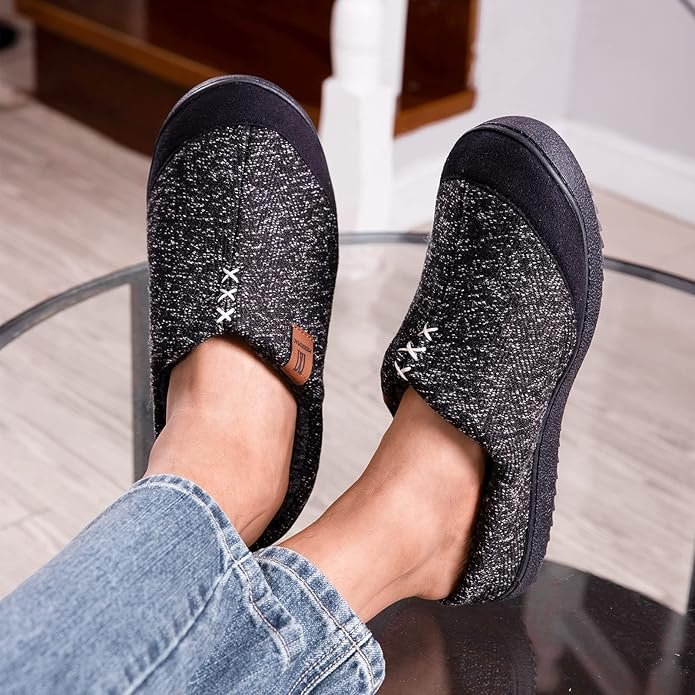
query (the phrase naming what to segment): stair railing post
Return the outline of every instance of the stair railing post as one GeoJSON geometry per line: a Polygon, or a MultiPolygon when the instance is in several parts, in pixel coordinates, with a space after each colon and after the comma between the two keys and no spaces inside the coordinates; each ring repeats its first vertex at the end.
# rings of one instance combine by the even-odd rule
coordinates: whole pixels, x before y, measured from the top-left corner
{"type": "MultiPolygon", "coordinates": [[[[323,83],[320,132],[334,184],[340,228],[351,231],[379,231],[388,229],[392,202],[394,121],[398,88],[395,77],[402,68],[402,52],[397,52],[398,40],[391,38],[387,43],[384,37],[393,30],[388,21],[394,17],[393,8],[406,7],[403,0],[335,0],[331,28],[332,76],[323,83]],[[394,61],[401,61],[401,67],[394,65],[394,61]]],[[[395,28],[402,34],[400,41],[404,40],[404,20],[395,28]]]]}

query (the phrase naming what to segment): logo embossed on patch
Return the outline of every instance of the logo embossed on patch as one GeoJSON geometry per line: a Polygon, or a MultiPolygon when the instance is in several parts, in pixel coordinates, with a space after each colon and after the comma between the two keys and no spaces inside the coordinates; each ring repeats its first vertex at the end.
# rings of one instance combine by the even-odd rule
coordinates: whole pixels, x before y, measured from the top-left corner
{"type": "Polygon", "coordinates": [[[312,336],[298,326],[292,324],[292,343],[291,352],[288,362],[281,368],[284,372],[292,381],[298,385],[303,385],[308,379],[311,373],[313,361],[314,340],[312,336]]]}

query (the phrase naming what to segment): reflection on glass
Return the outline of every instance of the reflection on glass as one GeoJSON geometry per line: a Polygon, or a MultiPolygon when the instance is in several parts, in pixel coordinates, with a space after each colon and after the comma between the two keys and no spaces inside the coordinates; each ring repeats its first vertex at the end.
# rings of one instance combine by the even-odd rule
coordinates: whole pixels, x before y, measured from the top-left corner
{"type": "Polygon", "coordinates": [[[513,603],[468,607],[447,607],[431,602],[412,600],[398,604],[376,618],[371,625],[384,651],[387,667],[386,680],[380,692],[389,695],[421,695],[426,692],[447,695],[514,693],[521,695],[534,692],[534,663],[533,652],[524,627],[520,604],[513,603]]]}
{"type": "Polygon", "coordinates": [[[677,695],[694,692],[695,680],[694,620],[617,584],[559,564],[546,562],[536,584],[521,598],[487,605],[455,608],[418,600],[400,602],[369,623],[385,654],[387,667],[382,693],[410,695],[435,693],[445,695],[532,693],[547,695],[572,694],[677,695]]]}

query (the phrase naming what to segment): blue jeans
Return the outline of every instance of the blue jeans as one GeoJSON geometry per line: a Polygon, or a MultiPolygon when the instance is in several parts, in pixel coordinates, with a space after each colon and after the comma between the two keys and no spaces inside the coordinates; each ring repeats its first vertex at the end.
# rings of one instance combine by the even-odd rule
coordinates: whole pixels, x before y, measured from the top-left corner
{"type": "Polygon", "coordinates": [[[252,554],[211,496],[191,482],[171,475],[158,475],[139,481],[93,522],[56,557],[0,603],[0,690],[4,693],[213,693],[285,694],[316,693],[374,693],[385,677],[382,651],[368,629],[315,566],[289,549],[273,547],[252,554]]]}

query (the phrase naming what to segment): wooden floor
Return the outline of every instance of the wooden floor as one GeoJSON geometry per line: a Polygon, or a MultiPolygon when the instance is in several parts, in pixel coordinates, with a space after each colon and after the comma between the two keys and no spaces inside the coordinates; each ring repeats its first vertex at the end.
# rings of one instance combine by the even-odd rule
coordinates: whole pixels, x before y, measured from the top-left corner
{"type": "MultiPolygon", "coordinates": [[[[695,339],[695,298],[642,281],[608,273],[604,305],[594,345],[569,402],[563,430],[559,491],[549,557],[631,586],[680,611],[684,608],[692,563],[695,526],[695,371],[692,364],[695,339]]],[[[127,293],[120,290],[70,310],[19,339],[0,354],[0,595],[8,592],[56,552],[130,483],[130,379],[127,293]]],[[[9,58],[0,58],[0,322],[52,293],[144,257],[144,199],[148,161],[19,94],[3,78],[9,58]]],[[[380,397],[378,374],[381,356],[411,297],[422,264],[423,246],[343,248],[328,357],[325,449],[316,490],[298,525],[314,519],[362,470],[390,419],[380,397]]],[[[606,252],[689,275],[695,267],[695,230],[652,211],[599,192],[597,198],[605,231],[606,252]]]]}

